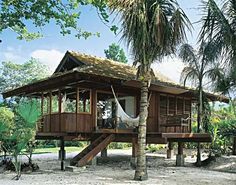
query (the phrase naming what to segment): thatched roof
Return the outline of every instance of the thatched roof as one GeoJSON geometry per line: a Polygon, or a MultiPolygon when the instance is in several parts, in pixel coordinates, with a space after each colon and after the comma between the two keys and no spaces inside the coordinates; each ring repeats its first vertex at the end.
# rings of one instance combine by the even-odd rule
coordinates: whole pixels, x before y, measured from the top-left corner
{"type": "MultiPolygon", "coordinates": [[[[97,75],[114,78],[126,80],[135,80],[136,78],[137,69],[133,66],[119,62],[103,58],[85,54],[80,54],[82,53],[72,51],[68,51],[68,53],[76,59],[76,60],[81,61],[86,64],[84,66],[80,66],[76,68],[72,69],[75,71],[79,71],[77,72],[92,74],[97,75]]],[[[166,83],[171,84],[176,86],[177,84],[164,75],[157,71],[155,71],[155,80],[153,80],[153,83],[166,83]]]]}
{"type": "MultiPolygon", "coordinates": [[[[52,83],[53,80],[59,80],[68,75],[77,73],[89,75],[94,76],[98,76],[115,79],[127,81],[137,81],[136,78],[137,69],[130,65],[114,61],[107,59],[85,54],[82,54],[78,52],[71,51],[67,51],[64,57],[60,63],[54,74],[50,77],[28,85],[3,93],[7,97],[10,95],[18,95],[14,92],[24,92],[24,88],[32,89],[33,85],[35,89],[45,83],[50,81],[52,83]]],[[[191,93],[195,93],[195,90],[178,84],[172,81],[167,77],[158,72],[155,72],[155,79],[152,80],[152,84],[160,87],[170,88],[169,92],[173,92],[171,88],[180,89],[182,92],[187,91],[191,93]]],[[[217,99],[226,101],[226,97],[221,96],[210,93],[207,95],[213,99],[217,99]]]]}

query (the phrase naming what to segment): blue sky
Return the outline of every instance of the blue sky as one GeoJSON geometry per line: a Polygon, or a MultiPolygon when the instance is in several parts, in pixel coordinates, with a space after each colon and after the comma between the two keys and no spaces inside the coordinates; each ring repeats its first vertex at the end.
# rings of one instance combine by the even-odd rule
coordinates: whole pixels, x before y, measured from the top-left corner
{"type": "MultiPolygon", "coordinates": [[[[100,32],[101,36],[97,37],[93,36],[86,40],[82,39],[79,40],[72,35],[70,35],[63,37],[59,32],[59,28],[52,23],[43,28],[44,37],[39,39],[28,42],[16,39],[17,35],[10,30],[6,30],[0,34],[0,39],[4,40],[0,45],[0,61],[6,61],[8,60],[19,63],[22,63],[30,59],[31,56],[38,59],[45,64],[49,65],[52,71],[53,71],[67,50],[72,50],[94,55],[104,57],[104,51],[112,42],[118,43],[124,48],[127,55],[131,64],[132,60],[132,57],[129,52],[124,43],[120,42],[120,35],[114,35],[101,21],[98,17],[96,11],[91,7],[86,6],[81,9],[82,12],[79,24],[84,30],[95,32],[100,32]]],[[[176,58],[168,58],[163,63],[154,65],[153,67],[172,79],[177,82],[179,81],[179,76],[182,69],[184,65],[176,58]]],[[[201,12],[197,10],[200,4],[200,0],[178,0],[179,4],[184,10],[191,21],[191,22],[195,22],[199,20],[201,16],[200,15],[201,12]]],[[[188,43],[195,45],[198,31],[199,31],[200,25],[194,24],[194,30],[191,35],[189,32],[188,37],[188,43]]],[[[34,30],[33,26],[31,29],[34,30]]]]}

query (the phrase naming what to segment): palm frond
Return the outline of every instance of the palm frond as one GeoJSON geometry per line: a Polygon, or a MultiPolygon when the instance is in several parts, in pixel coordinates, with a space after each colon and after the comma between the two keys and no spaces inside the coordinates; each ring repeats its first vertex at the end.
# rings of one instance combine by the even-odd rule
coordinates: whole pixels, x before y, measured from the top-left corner
{"type": "Polygon", "coordinates": [[[187,81],[196,82],[198,78],[198,71],[193,67],[191,67],[187,66],[186,68],[185,66],[181,73],[180,83],[181,82],[185,87],[186,85],[186,83],[187,81]]]}
{"type": "Polygon", "coordinates": [[[182,60],[183,62],[188,64],[195,63],[197,59],[196,56],[196,52],[191,45],[187,44],[183,44],[180,48],[179,52],[179,56],[182,60]]]}
{"type": "Polygon", "coordinates": [[[166,55],[175,53],[176,48],[186,37],[186,30],[191,28],[191,24],[184,12],[180,9],[178,5],[176,0],[158,0],[160,1],[152,0],[110,0],[110,7],[113,12],[116,12],[120,15],[122,28],[122,39],[126,41],[128,47],[130,47],[136,64],[140,63],[147,67],[156,60],[161,58],[166,55]]]}
{"type": "Polygon", "coordinates": [[[200,40],[203,41],[207,38],[209,39],[214,38],[217,40],[217,39],[221,39],[228,40],[230,36],[233,32],[227,19],[225,16],[224,12],[220,9],[214,0],[206,0],[208,1],[203,1],[202,9],[203,13],[202,19],[201,20],[203,24],[203,25],[200,32],[200,40]]]}

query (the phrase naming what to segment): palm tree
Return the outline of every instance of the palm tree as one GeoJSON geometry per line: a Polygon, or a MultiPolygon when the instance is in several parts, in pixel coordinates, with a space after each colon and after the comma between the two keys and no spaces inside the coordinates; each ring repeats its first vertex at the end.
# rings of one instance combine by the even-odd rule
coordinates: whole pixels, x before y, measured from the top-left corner
{"type": "Polygon", "coordinates": [[[146,122],[148,114],[148,91],[153,74],[151,67],[152,63],[157,60],[161,60],[164,56],[175,53],[177,47],[186,38],[185,29],[190,29],[191,23],[183,11],[175,0],[110,0],[110,8],[117,13],[121,20],[122,32],[122,39],[126,41],[128,47],[130,48],[134,58],[134,63],[138,68],[137,77],[141,82],[140,118],[138,132],[138,150],[137,165],[134,180],[143,180],[147,179],[146,157],[145,153],[146,139],[146,122]]]}
{"type": "Polygon", "coordinates": [[[236,0],[224,0],[222,6],[214,0],[205,0],[202,5],[203,15],[201,20],[202,26],[200,33],[199,41],[202,42],[208,41],[209,42],[213,42],[217,43],[218,48],[216,51],[212,50],[213,53],[219,52],[221,53],[221,57],[225,64],[225,76],[224,80],[220,80],[220,90],[227,92],[232,86],[235,87],[236,85],[235,81],[236,77],[235,67],[236,67],[236,0]]]}
{"type": "MultiPolygon", "coordinates": [[[[236,0],[224,0],[222,6],[218,5],[215,0],[208,0],[203,2],[203,12],[204,14],[201,21],[203,25],[201,30],[199,39],[201,42],[207,40],[212,41],[218,43],[218,47],[221,51],[222,55],[222,59],[224,60],[225,64],[225,73],[224,77],[218,81],[218,90],[226,94],[227,93],[230,97],[230,91],[235,91],[236,85],[236,27],[236,0]]],[[[234,104],[235,106],[234,101],[230,101],[234,104]]],[[[235,141],[236,144],[236,138],[235,141]]]]}
{"type": "MultiPolygon", "coordinates": [[[[191,45],[187,44],[183,44],[180,49],[179,56],[186,65],[182,71],[181,78],[181,80],[185,86],[188,80],[195,83],[194,84],[194,85],[198,91],[198,98],[197,111],[198,109],[197,118],[197,132],[200,133],[202,127],[204,115],[203,115],[207,108],[206,99],[203,88],[204,88],[204,82],[207,80],[211,80],[212,83],[223,76],[222,72],[222,68],[220,68],[220,64],[215,61],[219,58],[219,54],[213,54],[212,51],[213,50],[218,48],[214,42],[209,42],[211,43],[202,43],[198,51],[195,51],[191,45]]],[[[201,164],[200,147],[200,143],[198,143],[197,165],[200,166],[201,164]]],[[[206,129],[208,123],[204,123],[206,129]]]]}

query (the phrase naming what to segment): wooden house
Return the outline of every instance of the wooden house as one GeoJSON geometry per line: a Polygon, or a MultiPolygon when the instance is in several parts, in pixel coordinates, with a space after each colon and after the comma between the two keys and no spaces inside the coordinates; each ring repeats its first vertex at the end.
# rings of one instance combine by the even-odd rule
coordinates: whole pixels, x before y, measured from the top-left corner
{"type": "MultiPolygon", "coordinates": [[[[128,142],[133,143],[133,156],[135,157],[136,153],[137,139],[137,128],[121,122],[117,119],[116,110],[116,106],[112,92],[111,87],[112,86],[124,111],[131,117],[136,117],[139,113],[140,89],[140,83],[136,78],[136,69],[128,65],[109,60],[69,51],[65,55],[52,76],[46,79],[11,90],[3,93],[4,98],[15,96],[32,97],[41,99],[41,108],[42,116],[38,124],[37,139],[60,139],[62,142],[62,151],[64,151],[63,144],[65,140],[80,140],[91,141],[91,143],[87,148],[72,159],[71,164],[76,164],[83,166],[101,151],[106,148],[109,143],[114,142],[128,142]]],[[[209,134],[203,133],[192,133],[191,119],[192,106],[196,101],[196,91],[174,83],[166,77],[157,72],[155,80],[152,81],[149,94],[150,99],[149,106],[149,113],[147,122],[147,143],[163,144],[175,142],[179,142],[179,154],[182,154],[182,142],[210,142],[211,138],[209,134]]],[[[207,93],[207,98],[211,101],[222,101],[227,102],[228,98],[207,93]]]]}

